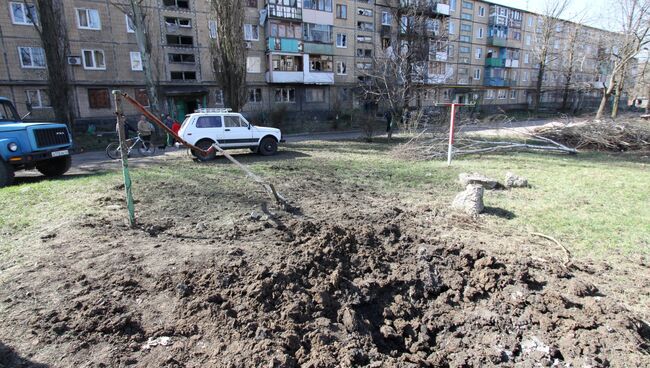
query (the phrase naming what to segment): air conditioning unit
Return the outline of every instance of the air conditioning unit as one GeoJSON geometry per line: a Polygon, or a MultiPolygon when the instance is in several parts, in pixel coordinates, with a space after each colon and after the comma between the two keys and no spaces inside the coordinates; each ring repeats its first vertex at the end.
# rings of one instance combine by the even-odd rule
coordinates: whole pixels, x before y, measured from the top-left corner
{"type": "Polygon", "coordinates": [[[247,49],[251,49],[252,47],[252,43],[250,42],[245,42],[245,48],[247,49]]]}
{"type": "Polygon", "coordinates": [[[81,57],[77,56],[69,56],[68,59],[68,64],[71,65],[81,65],[81,57]]]}

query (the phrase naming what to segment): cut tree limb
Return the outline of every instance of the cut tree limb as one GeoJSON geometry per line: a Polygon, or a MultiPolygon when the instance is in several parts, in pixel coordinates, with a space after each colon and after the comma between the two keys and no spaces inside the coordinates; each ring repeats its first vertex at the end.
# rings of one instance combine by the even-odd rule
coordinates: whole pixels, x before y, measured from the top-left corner
{"type": "Polygon", "coordinates": [[[543,238],[549,240],[553,242],[564,251],[566,258],[565,262],[565,266],[567,266],[570,264],[572,256],[570,251],[562,244],[559,241],[552,237],[541,233],[531,233],[531,235],[543,238]]]}

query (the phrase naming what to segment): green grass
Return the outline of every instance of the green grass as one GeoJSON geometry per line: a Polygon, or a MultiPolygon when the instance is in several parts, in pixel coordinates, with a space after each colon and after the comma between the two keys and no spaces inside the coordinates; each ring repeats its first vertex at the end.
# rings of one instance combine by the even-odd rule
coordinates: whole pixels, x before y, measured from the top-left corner
{"type": "MultiPolygon", "coordinates": [[[[387,195],[398,195],[407,202],[446,208],[456,193],[463,189],[456,181],[460,172],[478,171],[502,181],[507,170],[527,177],[533,188],[488,192],[485,197],[486,204],[492,210],[484,217],[490,227],[521,233],[539,232],[558,238],[575,253],[599,258],[611,255],[650,254],[650,174],[648,158],[640,155],[611,155],[600,153],[580,154],[576,156],[525,153],[476,156],[455,160],[451,168],[442,161],[410,162],[394,159],[390,152],[394,144],[348,141],[344,142],[307,142],[289,145],[278,156],[264,159],[250,154],[236,156],[256,172],[278,183],[297,181],[302,179],[335,178],[346,184],[357,184],[387,195]]],[[[18,237],[27,239],[51,227],[99,210],[94,200],[122,181],[119,171],[86,176],[71,176],[65,180],[33,180],[0,190],[0,206],[8,215],[0,217],[0,254],[16,246],[18,237]]],[[[223,161],[214,164],[200,165],[183,156],[174,162],[132,170],[135,196],[145,202],[156,193],[143,191],[143,184],[187,186],[189,192],[195,188],[199,192],[205,183],[194,179],[200,177],[217,178],[214,184],[231,191],[249,191],[255,186],[244,181],[237,168],[223,161]]]]}

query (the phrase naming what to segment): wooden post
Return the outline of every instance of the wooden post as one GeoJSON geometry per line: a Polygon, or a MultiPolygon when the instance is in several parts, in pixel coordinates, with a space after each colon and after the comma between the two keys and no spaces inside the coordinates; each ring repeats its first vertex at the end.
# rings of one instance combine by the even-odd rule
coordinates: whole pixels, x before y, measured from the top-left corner
{"type": "Polygon", "coordinates": [[[451,165],[452,157],[452,153],[454,140],[455,118],[455,110],[456,104],[452,103],[451,106],[450,130],[449,135],[448,152],[448,156],[447,165],[449,166],[451,165]]]}
{"type": "Polygon", "coordinates": [[[116,125],[116,129],[118,134],[120,149],[120,153],[123,171],[123,175],[125,190],[127,204],[129,225],[133,228],[135,226],[134,205],[131,188],[132,187],[132,183],[129,172],[128,165],[128,150],[126,141],[125,126],[125,118],[123,112],[121,93],[119,90],[113,90],[114,101],[115,103],[116,125]]]}

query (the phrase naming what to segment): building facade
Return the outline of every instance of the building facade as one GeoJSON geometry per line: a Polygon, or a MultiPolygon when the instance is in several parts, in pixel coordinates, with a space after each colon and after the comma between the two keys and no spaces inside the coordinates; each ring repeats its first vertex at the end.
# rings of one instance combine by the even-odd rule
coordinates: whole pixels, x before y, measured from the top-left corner
{"type": "MultiPolygon", "coordinates": [[[[441,35],[424,61],[429,73],[417,103],[424,106],[442,102],[476,102],[485,108],[524,109],[531,105],[537,77],[537,43],[542,18],[535,14],[482,1],[465,0],[241,0],[245,10],[244,41],[247,49],[248,101],[244,111],[251,115],[282,109],[302,116],[305,120],[326,118],[327,114],[360,106],[354,89],[407,19],[400,17],[399,9],[411,6],[421,7],[431,17],[430,32],[441,35]]],[[[141,56],[129,18],[110,0],[65,0],[65,21],[70,43],[69,65],[74,89],[76,113],[80,121],[111,120],[114,107],[110,90],[121,89],[147,104],[141,56]]],[[[152,44],[153,73],[159,84],[162,111],[174,114],[179,120],[198,107],[223,107],[223,97],[212,66],[211,44],[216,37],[216,23],[210,9],[210,0],[151,0],[145,9],[149,22],[148,35],[152,44]]],[[[0,94],[13,100],[23,114],[29,101],[37,118],[53,118],[47,95],[45,55],[34,24],[35,8],[21,1],[0,0],[0,94]]],[[[587,97],[598,99],[598,86],[606,77],[597,62],[604,48],[613,47],[603,42],[608,32],[591,28],[583,28],[579,31],[592,36],[578,45],[580,62],[572,77],[572,90],[580,88],[587,97]]],[[[560,22],[554,38],[549,67],[544,78],[544,103],[555,104],[561,101],[565,81],[566,51],[572,23],[560,22]]],[[[136,113],[128,107],[127,113],[136,113]]]]}

